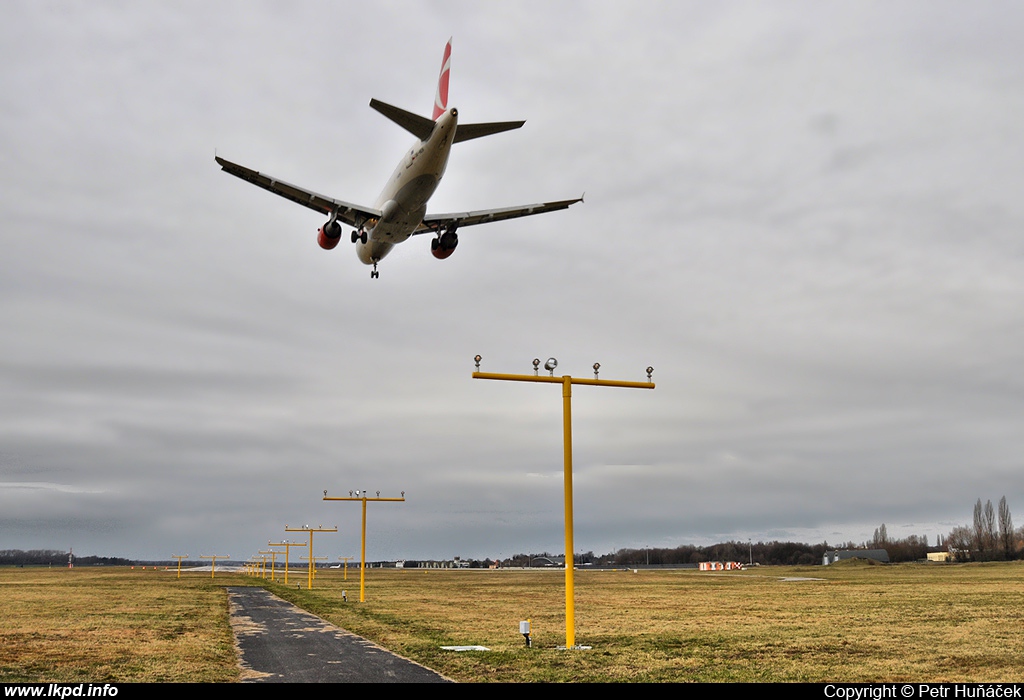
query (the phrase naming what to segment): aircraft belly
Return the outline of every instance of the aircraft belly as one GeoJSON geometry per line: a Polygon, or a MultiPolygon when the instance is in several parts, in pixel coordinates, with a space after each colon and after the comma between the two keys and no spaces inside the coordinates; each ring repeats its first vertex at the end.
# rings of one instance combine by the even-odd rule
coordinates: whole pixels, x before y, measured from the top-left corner
{"type": "Polygon", "coordinates": [[[393,246],[392,244],[384,241],[375,239],[367,242],[366,244],[361,243],[357,243],[357,256],[362,263],[370,265],[383,259],[391,250],[393,246]]]}
{"type": "Polygon", "coordinates": [[[402,204],[402,209],[409,212],[425,208],[426,203],[437,188],[439,180],[434,174],[427,173],[413,178],[401,186],[394,198],[402,204]]]}
{"type": "Polygon", "coordinates": [[[419,222],[418,220],[416,224],[408,225],[403,223],[399,224],[379,224],[373,231],[371,235],[372,241],[388,245],[389,247],[395,244],[403,242],[409,238],[419,222]]]}

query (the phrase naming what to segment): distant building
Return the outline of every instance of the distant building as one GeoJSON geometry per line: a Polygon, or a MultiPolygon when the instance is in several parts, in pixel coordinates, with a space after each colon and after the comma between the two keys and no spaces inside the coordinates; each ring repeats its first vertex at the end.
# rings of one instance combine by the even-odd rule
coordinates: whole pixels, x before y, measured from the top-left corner
{"type": "Polygon", "coordinates": [[[744,566],[737,562],[699,562],[699,571],[710,571],[733,570],[741,570],[744,566]]]}
{"type": "Polygon", "coordinates": [[[828,565],[842,560],[853,559],[868,559],[886,563],[890,561],[887,551],[883,549],[873,549],[871,550],[838,550],[826,551],[823,557],[822,565],[828,565]]]}
{"type": "Polygon", "coordinates": [[[947,551],[943,551],[941,552],[931,552],[927,553],[927,561],[946,562],[950,561],[951,557],[950,553],[947,551]]]}

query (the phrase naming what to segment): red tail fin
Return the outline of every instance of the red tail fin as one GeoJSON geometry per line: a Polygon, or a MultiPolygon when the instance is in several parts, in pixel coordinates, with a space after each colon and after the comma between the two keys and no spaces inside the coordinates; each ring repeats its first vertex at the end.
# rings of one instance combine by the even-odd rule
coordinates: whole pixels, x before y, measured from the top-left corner
{"type": "Polygon", "coordinates": [[[436,121],[439,116],[444,113],[447,109],[449,86],[450,60],[452,40],[450,38],[445,48],[443,58],[435,99],[432,119],[436,121]]]}

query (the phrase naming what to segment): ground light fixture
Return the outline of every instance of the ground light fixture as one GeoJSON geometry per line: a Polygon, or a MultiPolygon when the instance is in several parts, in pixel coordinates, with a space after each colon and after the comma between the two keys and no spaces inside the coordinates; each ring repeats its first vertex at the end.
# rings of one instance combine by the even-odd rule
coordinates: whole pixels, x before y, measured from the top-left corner
{"type": "Polygon", "coordinates": [[[540,359],[533,359],[534,375],[486,373],[479,371],[482,356],[476,355],[474,359],[476,370],[471,376],[476,379],[553,383],[562,384],[563,408],[565,548],[566,628],[566,649],[578,648],[575,644],[574,605],[574,560],[572,472],[571,398],[573,384],[595,386],[654,389],[656,384],[650,382],[654,367],[646,367],[648,382],[634,382],[598,379],[599,363],[593,365],[595,379],[575,378],[568,375],[556,378],[553,374],[558,365],[557,359],[551,357],[544,364],[544,368],[549,371],[549,376],[539,376],[540,359]]]}

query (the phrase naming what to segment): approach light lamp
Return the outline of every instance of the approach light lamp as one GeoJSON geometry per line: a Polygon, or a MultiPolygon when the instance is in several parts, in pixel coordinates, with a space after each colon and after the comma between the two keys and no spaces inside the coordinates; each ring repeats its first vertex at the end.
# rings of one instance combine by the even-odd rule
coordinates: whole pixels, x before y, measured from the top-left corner
{"type": "Polygon", "coordinates": [[[525,640],[525,644],[528,648],[532,647],[532,643],[530,635],[530,620],[520,621],[520,633],[524,636],[525,640]]]}
{"type": "Polygon", "coordinates": [[[549,371],[550,375],[553,376],[553,371],[557,368],[558,364],[557,358],[550,357],[544,364],[544,368],[549,371]]]}

